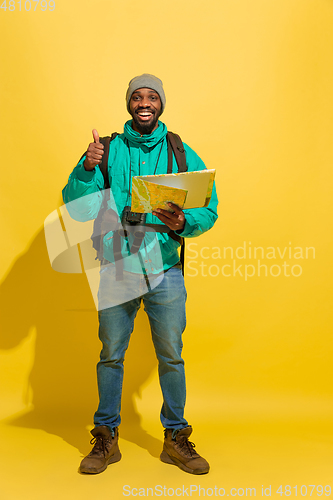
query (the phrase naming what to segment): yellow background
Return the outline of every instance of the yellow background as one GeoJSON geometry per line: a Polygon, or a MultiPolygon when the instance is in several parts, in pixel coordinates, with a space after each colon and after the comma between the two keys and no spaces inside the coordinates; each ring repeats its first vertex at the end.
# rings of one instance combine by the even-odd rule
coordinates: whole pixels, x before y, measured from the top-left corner
{"type": "MultiPolygon", "coordinates": [[[[0,499],[123,498],[123,486],[139,487],[198,485],[204,488],[256,488],[259,497],[262,489],[272,485],[272,497],[279,498],[278,486],[291,485],[293,498],[296,485],[332,485],[332,246],[331,213],[332,203],[333,65],[333,2],[329,0],[168,0],[156,2],[56,0],[55,11],[20,11],[1,10],[1,256],[0,415],[1,449],[0,499]],[[129,79],[146,71],[162,78],[168,102],[162,120],[201,156],[208,168],[215,168],[219,201],[219,219],[212,231],[190,242],[186,270],[188,324],[184,337],[188,392],[186,416],[194,428],[193,441],[212,466],[210,474],[196,478],[157,460],[162,446],[162,430],[159,420],[161,397],[154,354],[144,313],[139,315],[126,359],[120,447],[124,458],[99,476],[83,477],[76,472],[82,456],[90,449],[88,433],[97,401],[95,365],[98,358],[97,319],[85,275],[56,274],[49,266],[43,232],[43,221],[61,202],[60,194],[70,172],[91,140],[91,128],[96,128],[102,136],[121,131],[126,120],[125,93],[129,79]],[[212,248],[241,247],[287,248],[287,257],[261,260],[265,265],[301,265],[301,276],[222,276],[201,276],[201,266],[232,264],[231,258],[213,259],[212,248]],[[289,247],[316,248],[307,259],[288,258],[289,247]]],[[[236,265],[257,263],[248,256],[236,265]]]]}

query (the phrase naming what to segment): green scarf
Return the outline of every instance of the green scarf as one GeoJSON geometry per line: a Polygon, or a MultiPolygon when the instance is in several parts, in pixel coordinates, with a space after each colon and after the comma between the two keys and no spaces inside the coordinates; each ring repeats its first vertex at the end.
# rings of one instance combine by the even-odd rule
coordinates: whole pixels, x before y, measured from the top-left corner
{"type": "Polygon", "coordinates": [[[151,134],[147,135],[141,135],[132,128],[132,120],[130,120],[125,123],[124,128],[124,132],[125,136],[130,143],[134,143],[138,145],[143,145],[149,148],[152,148],[162,141],[165,137],[167,133],[167,127],[163,122],[159,121],[158,126],[151,134]]]}

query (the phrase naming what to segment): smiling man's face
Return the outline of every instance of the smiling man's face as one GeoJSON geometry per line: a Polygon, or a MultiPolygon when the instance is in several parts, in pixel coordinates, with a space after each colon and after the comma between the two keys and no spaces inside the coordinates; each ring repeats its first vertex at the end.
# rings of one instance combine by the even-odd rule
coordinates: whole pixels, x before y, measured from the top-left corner
{"type": "Polygon", "coordinates": [[[133,119],[132,125],[134,130],[135,130],[141,134],[151,134],[158,126],[158,119],[161,113],[161,101],[158,93],[152,89],[146,88],[142,88],[133,92],[129,103],[130,113],[133,119]]]}

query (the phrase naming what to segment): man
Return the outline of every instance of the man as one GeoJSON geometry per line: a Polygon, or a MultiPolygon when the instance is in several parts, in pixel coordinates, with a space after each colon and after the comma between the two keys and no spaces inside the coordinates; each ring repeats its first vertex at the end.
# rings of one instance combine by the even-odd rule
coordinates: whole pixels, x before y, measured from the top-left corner
{"type": "MultiPolygon", "coordinates": [[[[185,395],[185,383],[184,362],[181,357],[182,345],[182,334],[185,328],[185,312],[186,292],[178,254],[179,242],[171,237],[172,233],[184,238],[197,236],[210,229],[217,219],[217,198],[214,186],[211,200],[207,208],[199,208],[182,211],[177,205],[170,205],[172,211],[158,209],[152,214],[147,214],[146,224],[163,223],[171,232],[156,233],[162,258],[162,269],[156,270],[152,255],[156,250],[156,246],[141,244],[139,251],[140,262],[129,259],[123,259],[123,271],[127,277],[158,273],[164,277],[154,288],[149,288],[142,295],[112,307],[99,307],[99,334],[103,347],[97,369],[100,402],[94,417],[95,428],[91,432],[94,437],[94,446],[90,454],[81,461],[80,471],[84,473],[99,473],[106,469],[108,465],[121,459],[118,443],[118,427],[120,423],[120,407],[123,373],[123,362],[136,315],[142,300],[149,318],[153,341],[159,365],[159,375],[163,398],[163,403],[160,416],[165,436],[163,450],[160,457],[163,462],[176,465],[184,471],[195,474],[203,474],[209,471],[209,463],[195,451],[194,446],[188,439],[193,430],[184,417],[185,395]]],[[[126,96],[127,108],[133,119],[125,123],[124,132],[111,141],[108,164],[108,172],[111,190],[118,213],[122,214],[125,207],[130,205],[130,195],[131,177],[137,175],[166,174],[168,159],[167,128],[159,119],[165,107],[166,98],[161,80],[151,74],[144,74],[130,80],[126,96]]],[[[73,171],[63,192],[64,203],[68,203],[85,195],[93,195],[82,207],[82,212],[76,217],[80,220],[94,219],[100,211],[104,179],[98,166],[101,162],[104,150],[97,131],[93,130],[94,142],[90,143],[87,151],[73,171]]],[[[110,287],[110,276],[116,273],[116,264],[112,264],[102,271],[98,298],[103,302],[104,295],[110,287]]],[[[188,172],[207,168],[202,161],[191,148],[184,144],[188,172]]],[[[113,232],[109,232],[104,238],[103,254],[104,262],[114,262],[113,232]]],[[[177,172],[176,160],[173,156],[173,172],[177,172]]]]}

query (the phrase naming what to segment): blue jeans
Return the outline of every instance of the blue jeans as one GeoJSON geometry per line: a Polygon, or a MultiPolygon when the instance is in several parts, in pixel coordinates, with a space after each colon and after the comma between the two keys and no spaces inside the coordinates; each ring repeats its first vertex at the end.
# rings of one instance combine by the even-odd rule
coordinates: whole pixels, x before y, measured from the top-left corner
{"type": "MultiPolygon", "coordinates": [[[[163,428],[181,429],[189,425],[183,416],[186,396],[184,362],[181,356],[182,346],[182,334],[186,326],[185,304],[187,296],[181,269],[177,268],[170,268],[165,274],[161,282],[153,289],[147,292],[144,276],[141,276],[143,294],[122,304],[107,308],[99,311],[99,337],[103,345],[97,369],[97,373],[99,396],[99,405],[94,417],[95,426],[106,425],[111,429],[120,425],[121,398],[124,368],[123,363],[125,354],[134,326],[134,320],[142,300],[149,319],[153,341],[158,362],[158,373],[163,396],[163,403],[160,416],[163,428]]],[[[100,289],[99,294],[103,293],[103,288],[108,286],[108,274],[115,272],[115,266],[109,266],[101,275],[100,289]]],[[[138,274],[134,279],[137,287],[138,274]]],[[[131,274],[125,272],[127,280],[131,274]]]]}

